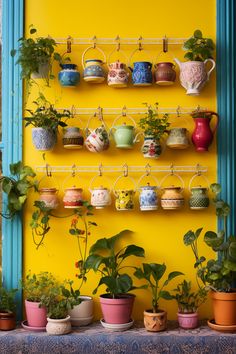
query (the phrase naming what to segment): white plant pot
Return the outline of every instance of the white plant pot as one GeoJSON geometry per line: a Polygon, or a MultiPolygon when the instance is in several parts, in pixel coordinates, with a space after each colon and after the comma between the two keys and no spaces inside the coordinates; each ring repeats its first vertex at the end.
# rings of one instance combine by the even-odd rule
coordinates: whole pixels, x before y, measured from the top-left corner
{"type": "Polygon", "coordinates": [[[64,319],[55,319],[47,318],[48,324],[47,322],[46,329],[47,333],[51,335],[62,335],[67,334],[71,332],[71,327],[70,316],[68,316],[64,319]]]}
{"type": "Polygon", "coordinates": [[[72,326],[85,326],[91,323],[92,323],[93,317],[93,301],[92,297],[88,296],[80,296],[80,297],[82,301],[79,305],[76,305],[73,309],[69,310],[68,314],[69,313],[72,326]]]}
{"type": "Polygon", "coordinates": [[[38,72],[34,72],[31,74],[31,78],[34,79],[44,79],[48,78],[49,74],[50,67],[50,63],[48,62],[44,63],[39,65],[39,70],[38,72]]]}

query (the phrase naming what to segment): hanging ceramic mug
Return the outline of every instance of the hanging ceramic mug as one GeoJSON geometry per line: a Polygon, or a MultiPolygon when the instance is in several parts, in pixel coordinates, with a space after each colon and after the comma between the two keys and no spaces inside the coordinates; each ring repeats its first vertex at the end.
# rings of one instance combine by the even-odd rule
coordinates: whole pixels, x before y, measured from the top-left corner
{"type": "Polygon", "coordinates": [[[82,65],[84,70],[83,73],[83,77],[86,82],[93,83],[101,83],[105,80],[106,74],[104,69],[103,66],[106,62],[106,58],[105,54],[102,49],[98,47],[94,44],[94,45],[89,47],[83,52],[82,57],[82,65]],[[103,60],[99,59],[89,59],[85,60],[85,56],[90,50],[95,50],[99,51],[102,55],[103,56],[103,60]]]}
{"type": "Polygon", "coordinates": [[[175,177],[177,177],[181,183],[181,186],[169,185],[171,186],[165,187],[161,187],[161,189],[163,193],[161,197],[161,205],[163,209],[168,210],[177,210],[181,209],[184,205],[184,199],[183,195],[184,185],[183,179],[178,175],[172,172],[171,172],[163,178],[160,185],[162,186],[164,181],[170,176],[175,177]]]}
{"type": "Polygon", "coordinates": [[[142,185],[140,186],[141,183],[144,178],[150,176],[150,175],[151,174],[147,173],[140,177],[140,178],[137,184],[137,188],[140,192],[139,196],[140,210],[143,211],[150,211],[157,210],[158,208],[158,198],[157,194],[158,184],[157,179],[153,176],[150,177],[154,180],[155,185],[150,185],[150,181],[149,183],[148,181],[146,185],[142,185]]]}
{"type": "Polygon", "coordinates": [[[78,127],[68,127],[68,126],[64,128],[63,141],[63,147],[66,149],[80,149],[83,147],[84,139],[81,133],[81,129],[78,127]]]}
{"type": "Polygon", "coordinates": [[[111,204],[111,197],[110,188],[104,187],[101,183],[101,185],[97,187],[93,187],[94,182],[98,177],[102,177],[102,175],[100,174],[98,175],[93,177],[90,183],[89,190],[91,194],[91,205],[95,207],[97,209],[102,209],[111,204]]]}
{"type": "Polygon", "coordinates": [[[207,178],[203,175],[201,173],[197,172],[191,179],[189,183],[189,190],[191,194],[190,197],[189,202],[189,206],[191,210],[203,210],[209,207],[209,202],[210,204],[208,193],[208,187],[203,187],[199,185],[192,187],[192,184],[195,179],[199,177],[203,178],[207,184],[207,186],[209,186],[209,182],[207,178]]]}
{"type": "Polygon", "coordinates": [[[117,211],[129,211],[134,209],[134,197],[136,190],[136,184],[133,178],[129,177],[127,173],[123,175],[118,177],[115,182],[113,186],[113,192],[115,196],[116,200],[115,201],[115,206],[117,211]],[[132,183],[134,187],[133,189],[128,188],[116,189],[117,182],[124,178],[130,179],[128,180],[132,182],[132,183]]]}
{"type": "Polygon", "coordinates": [[[176,79],[175,65],[172,61],[166,60],[166,56],[168,56],[168,60],[170,56],[173,57],[173,53],[172,55],[168,50],[168,38],[164,37],[163,40],[163,47],[162,51],[158,54],[157,59],[158,63],[154,65],[154,69],[155,69],[154,73],[155,83],[158,85],[162,86],[166,86],[173,85],[176,79]],[[160,60],[161,55],[163,56],[164,54],[164,60],[160,60]]]}
{"type": "Polygon", "coordinates": [[[192,141],[195,146],[197,152],[207,152],[209,147],[213,141],[214,135],[217,129],[219,121],[219,116],[217,113],[210,111],[203,111],[197,110],[192,113],[192,116],[194,120],[195,124],[195,128],[192,134],[192,141]],[[217,117],[216,118],[215,127],[211,129],[210,123],[213,116],[217,117]]]}
{"type": "Polygon", "coordinates": [[[96,112],[93,116],[92,115],[88,121],[88,123],[86,129],[86,136],[85,145],[88,150],[92,152],[101,152],[108,149],[109,147],[109,138],[105,123],[104,121],[101,112],[99,115],[99,120],[101,125],[96,128],[92,130],[89,127],[90,123],[93,118],[97,117],[97,116],[96,112]]]}
{"type": "MultiPolygon", "coordinates": [[[[132,81],[134,86],[148,86],[152,85],[152,79],[153,81],[152,72],[152,62],[148,61],[135,61],[137,62],[133,62],[133,66],[132,68],[131,64],[128,66],[132,73],[132,81]]],[[[139,44],[138,48],[134,50],[130,57],[129,61],[130,64],[134,56],[137,52],[141,52],[143,49],[141,42],[139,42],[139,44]]]]}
{"type": "Polygon", "coordinates": [[[108,71],[107,82],[109,86],[116,88],[122,88],[127,87],[128,83],[129,76],[129,72],[127,71],[126,64],[119,60],[115,60],[117,61],[110,63],[112,54],[116,51],[123,54],[122,55],[126,59],[126,63],[128,60],[126,56],[123,51],[120,50],[120,43],[118,43],[117,48],[116,48],[109,54],[108,59],[108,71]]]}
{"type": "Polygon", "coordinates": [[[134,143],[138,142],[137,138],[139,134],[136,134],[136,124],[133,118],[125,113],[126,114],[119,115],[114,121],[110,130],[110,135],[111,133],[113,137],[117,148],[124,149],[132,149],[134,145],[134,143]],[[125,119],[122,125],[116,125],[115,123],[121,118],[125,119]],[[126,118],[127,118],[134,124],[132,125],[127,125],[126,122],[126,118]]]}
{"type": "Polygon", "coordinates": [[[83,197],[82,195],[83,189],[75,185],[76,181],[75,182],[76,173],[75,166],[72,166],[72,171],[71,175],[67,176],[64,181],[62,187],[62,188],[64,191],[64,195],[63,200],[64,208],[68,208],[72,209],[81,208],[79,207],[83,206],[83,197]],[[66,183],[71,177],[73,180],[72,186],[66,188],[64,187],[66,183]]]}
{"type": "Polygon", "coordinates": [[[46,165],[46,173],[41,179],[39,182],[39,197],[39,201],[40,201],[44,202],[45,206],[52,209],[57,209],[60,203],[58,196],[59,187],[58,182],[52,175],[52,172],[48,170],[50,169],[48,165],[46,165]],[[52,180],[53,182],[53,187],[50,186],[51,182],[52,180]],[[43,182],[43,181],[47,179],[47,182],[43,182]],[[43,183],[43,187],[40,187],[41,184],[42,185],[43,183]],[[50,178],[50,182],[49,184],[49,180],[50,178]]]}
{"type": "Polygon", "coordinates": [[[65,64],[60,64],[62,70],[58,73],[58,79],[62,87],[75,87],[79,84],[80,78],[80,74],[78,70],[77,69],[77,64],[67,63],[65,64]]]}
{"type": "Polygon", "coordinates": [[[182,127],[176,127],[168,130],[168,137],[166,141],[166,146],[173,149],[184,149],[188,148],[190,144],[189,142],[188,133],[189,133],[187,129],[182,127]]]}

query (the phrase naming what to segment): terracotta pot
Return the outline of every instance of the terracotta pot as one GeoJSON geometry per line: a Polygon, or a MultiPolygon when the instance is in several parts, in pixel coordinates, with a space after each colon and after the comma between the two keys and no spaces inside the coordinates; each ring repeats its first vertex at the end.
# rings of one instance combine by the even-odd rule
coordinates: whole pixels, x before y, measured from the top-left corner
{"type": "Polygon", "coordinates": [[[25,306],[27,321],[28,326],[33,327],[45,327],[47,323],[47,317],[46,308],[44,307],[39,307],[40,302],[33,302],[25,300],[25,306]]]}
{"type": "Polygon", "coordinates": [[[198,327],[198,313],[196,312],[192,313],[177,313],[179,326],[182,328],[187,329],[192,329],[198,327]]]}
{"type": "Polygon", "coordinates": [[[152,310],[145,310],[144,313],[144,324],[147,331],[156,332],[162,331],[166,329],[167,325],[167,315],[166,311],[162,310],[160,310],[156,313],[153,313],[152,310]]]}
{"type": "Polygon", "coordinates": [[[115,324],[122,324],[127,323],[131,321],[132,310],[134,301],[135,299],[135,295],[131,294],[127,294],[119,295],[119,298],[115,298],[115,299],[109,297],[110,295],[108,294],[104,294],[100,296],[101,311],[102,309],[103,319],[104,319],[106,323],[115,324]]]}
{"type": "Polygon", "coordinates": [[[14,313],[12,312],[0,312],[0,330],[2,330],[7,331],[12,330],[16,328],[16,318],[14,313]]]}
{"type": "Polygon", "coordinates": [[[39,200],[44,202],[47,208],[48,207],[49,207],[56,210],[59,205],[59,199],[57,195],[58,190],[55,188],[41,188],[39,191],[40,195],[39,200]]]}
{"type": "Polygon", "coordinates": [[[183,190],[181,187],[171,186],[163,188],[164,191],[161,197],[161,205],[163,209],[168,210],[178,210],[184,206],[184,198],[182,194],[183,190]]]}
{"type": "Polygon", "coordinates": [[[169,62],[162,62],[160,63],[159,63],[154,66],[156,70],[154,74],[156,84],[164,86],[171,85],[175,82],[176,77],[176,73],[174,69],[175,65],[173,63],[169,62]]]}
{"type": "Polygon", "coordinates": [[[53,335],[62,335],[67,334],[71,332],[71,329],[70,316],[68,316],[64,319],[55,319],[47,318],[48,324],[47,322],[46,330],[48,334],[53,335]]]}
{"type": "Polygon", "coordinates": [[[212,300],[213,308],[214,319],[216,324],[218,325],[222,325],[227,326],[236,325],[236,291],[234,292],[228,293],[222,292],[218,292],[211,291],[210,296],[212,300]]]}
{"type": "Polygon", "coordinates": [[[73,309],[69,310],[68,314],[69,314],[72,326],[83,326],[87,325],[91,323],[93,319],[93,301],[92,297],[88,296],[80,296],[81,301],[82,300],[80,304],[73,307],[73,309]]]}

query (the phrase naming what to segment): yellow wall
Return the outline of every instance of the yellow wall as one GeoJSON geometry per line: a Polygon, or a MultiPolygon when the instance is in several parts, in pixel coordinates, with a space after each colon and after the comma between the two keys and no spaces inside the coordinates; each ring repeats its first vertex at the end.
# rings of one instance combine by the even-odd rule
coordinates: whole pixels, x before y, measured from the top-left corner
{"type": "MultiPolygon", "coordinates": [[[[68,2],[55,0],[26,0],[25,15],[26,34],[31,23],[38,29],[38,34],[44,36],[49,34],[53,37],[93,37],[114,37],[118,34],[122,37],[161,37],[165,34],[169,37],[190,37],[195,29],[201,29],[204,35],[211,37],[215,40],[215,0],[197,0],[161,1],[151,0],[147,3],[131,0],[125,2],[97,1],[88,2],[72,0],[68,2]]],[[[136,195],[136,209],[132,212],[115,212],[114,204],[106,210],[95,211],[94,219],[99,226],[92,232],[90,245],[98,238],[112,235],[124,228],[132,229],[135,233],[125,241],[145,247],[146,260],[160,263],[165,262],[169,271],[178,270],[183,271],[189,279],[194,281],[193,258],[189,248],[183,246],[183,235],[187,230],[205,226],[205,230],[215,228],[216,221],[213,210],[198,212],[189,210],[187,203],[182,211],[165,211],[160,209],[156,212],[141,213],[138,209],[138,199],[136,195]]],[[[214,76],[204,89],[199,97],[188,97],[178,81],[173,87],[163,87],[135,88],[131,86],[126,89],[114,90],[105,84],[92,86],[82,81],[76,89],[61,88],[56,79],[51,85],[51,89],[40,87],[48,99],[55,103],[56,107],[95,107],[99,105],[103,107],[142,107],[143,102],[159,102],[160,107],[194,107],[199,105],[216,110],[215,80],[214,76]]],[[[153,165],[168,165],[172,162],[176,165],[194,165],[198,163],[208,167],[207,176],[212,183],[216,180],[216,158],[215,141],[207,154],[196,153],[193,148],[181,151],[166,149],[159,161],[146,161],[140,151],[141,144],[135,146],[133,151],[119,151],[112,146],[110,150],[101,154],[93,154],[84,149],[80,151],[68,151],[63,149],[60,135],[58,144],[55,150],[46,154],[46,161],[52,165],[97,165],[101,162],[105,165],[121,165],[125,163],[132,165],[145,165],[149,162],[153,165]]],[[[44,246],[36,251],[33,243],[29,223],[32,211],[32,204],[37,195],[33,195],[25,211],[24,234],[24,272],[30,269],[36,272],[43,270],[49,270],[61,278],[70,278],[76,281],[74,264],[78,257],[75,239],[68,234],[70,219],[53,219],[51,232],[46,236],[44,246]]],[[[31,140],[31,128],[24,130],[24,162],[32,166],[44,165],[42,154],[33,148],[31,140]]],[[[134,310],[134,319],[141,318],[143,310],[150,307],[150,294],[145,290],[136,292],[137,297],[134,310]]],[[[72,46],[72,60],[78,64],[81,73],[81,56],[85,46],[72,46]]],[[[85,191],[84,196],[89,199],[88,184],[93,175],[80,175],[78,183],[85,191]]],[[[90,295],[95,286],[97,279],[92,272],[82,292],[90,295]]],[[[161,302],[161,307],[168,309],[168,318],[175,318],[177,307],[174,302],[161,302]]],[[[179,46],[170,46],[169,50],[182,61],[184,53],[179,46]]],[[[210,313],[209,304],[205,304],[200,311],[202,317],[208,317],[210,313]]],[[[162,48],[153,46],[149,48],[154,59],[162,48]]],[[[192,132],[193,126],[191,117],[186,117],[187,122],[181,121],[192,132]]],[[[53,175],[61,186],[67,174],[53,175]]],[[[37,97],[37,89],[34,89],[28,101],[29,106],[33,98],[37,97]]],[[[95,298],[96,306],[96,318],[100,318],[98,298],[95,298]]],[[[184,174],[186,188],[192,175],[184,174]]],[[[107,123],[110,127],[114,117],[105,117],[107,123]]],[[[128,56],[134,48],[128,45],[125,49],[128,56]]],[[[59,46],[57,51],[64,52],[66,46],[59,46]]],[[[107,54],[113,47],[103,46],[107,54]]],[[[56,64],[53,71],[57,75],[59,69],[56,64]]],[[[189,197],[187,189],[184,196],[189,197]]],[[[164,175],[157,175],[159,180],[164,175]]],[[[60,213],[65,214],[62,207],[60,213]]],[[[208,254],[209,250],[202,248],[208,254]]],[[[60,196],[64,195],[60,190],[60,196]]]]}

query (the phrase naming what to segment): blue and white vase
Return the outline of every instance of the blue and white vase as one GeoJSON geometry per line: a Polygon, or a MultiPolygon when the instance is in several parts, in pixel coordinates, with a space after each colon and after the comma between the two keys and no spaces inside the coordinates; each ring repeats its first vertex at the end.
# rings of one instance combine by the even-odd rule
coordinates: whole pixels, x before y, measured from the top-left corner
{"type": "Polygon", "coordinates": [[[134,69],[130,68],[132,72],[132,77],[133,85],[138,86],[148,86],[152,85],[152,63],[148,62],[134,62],[134,69]]]}
{"type": "Polygon", "coordinates": [[[58,75],[58,79],[62,87],[74,87],[78,85],[80,81],[80,74],[78,70],[77,69],[77,65],[75,64],[62,64],[60,65],[62,69],[59,73],[58,75]]]}
{"type": "Polygon", "coordinates": [[[140,210],[143,211],[148,211],[157,210],[158,206],[157,188],[156,186],[152,186],[148,185],[146,186],[142,186],[139,188],[140,192],[139,198],[140,206],[140,210]]]}
{"type": "Polygon", "coordinates": [[[53,130],[49,128],[50,129],[46,129],[39,127],[34,127],[36,128],[32,128],[32,141],[34,146],[37,150],[44,151],[49,151],[53,149],[57,141],[57,135],[56,131],[53,130]]]}
{"type": "Polygon", "coordinates": [[[105,79],[106,74],[105,71],[102,66],[104,64],[102,60],[96,59],[89,59],[85,61],[85,67],[83,75],[85,81],[92,83],[100,83],[104,81],[105,79]]]}

